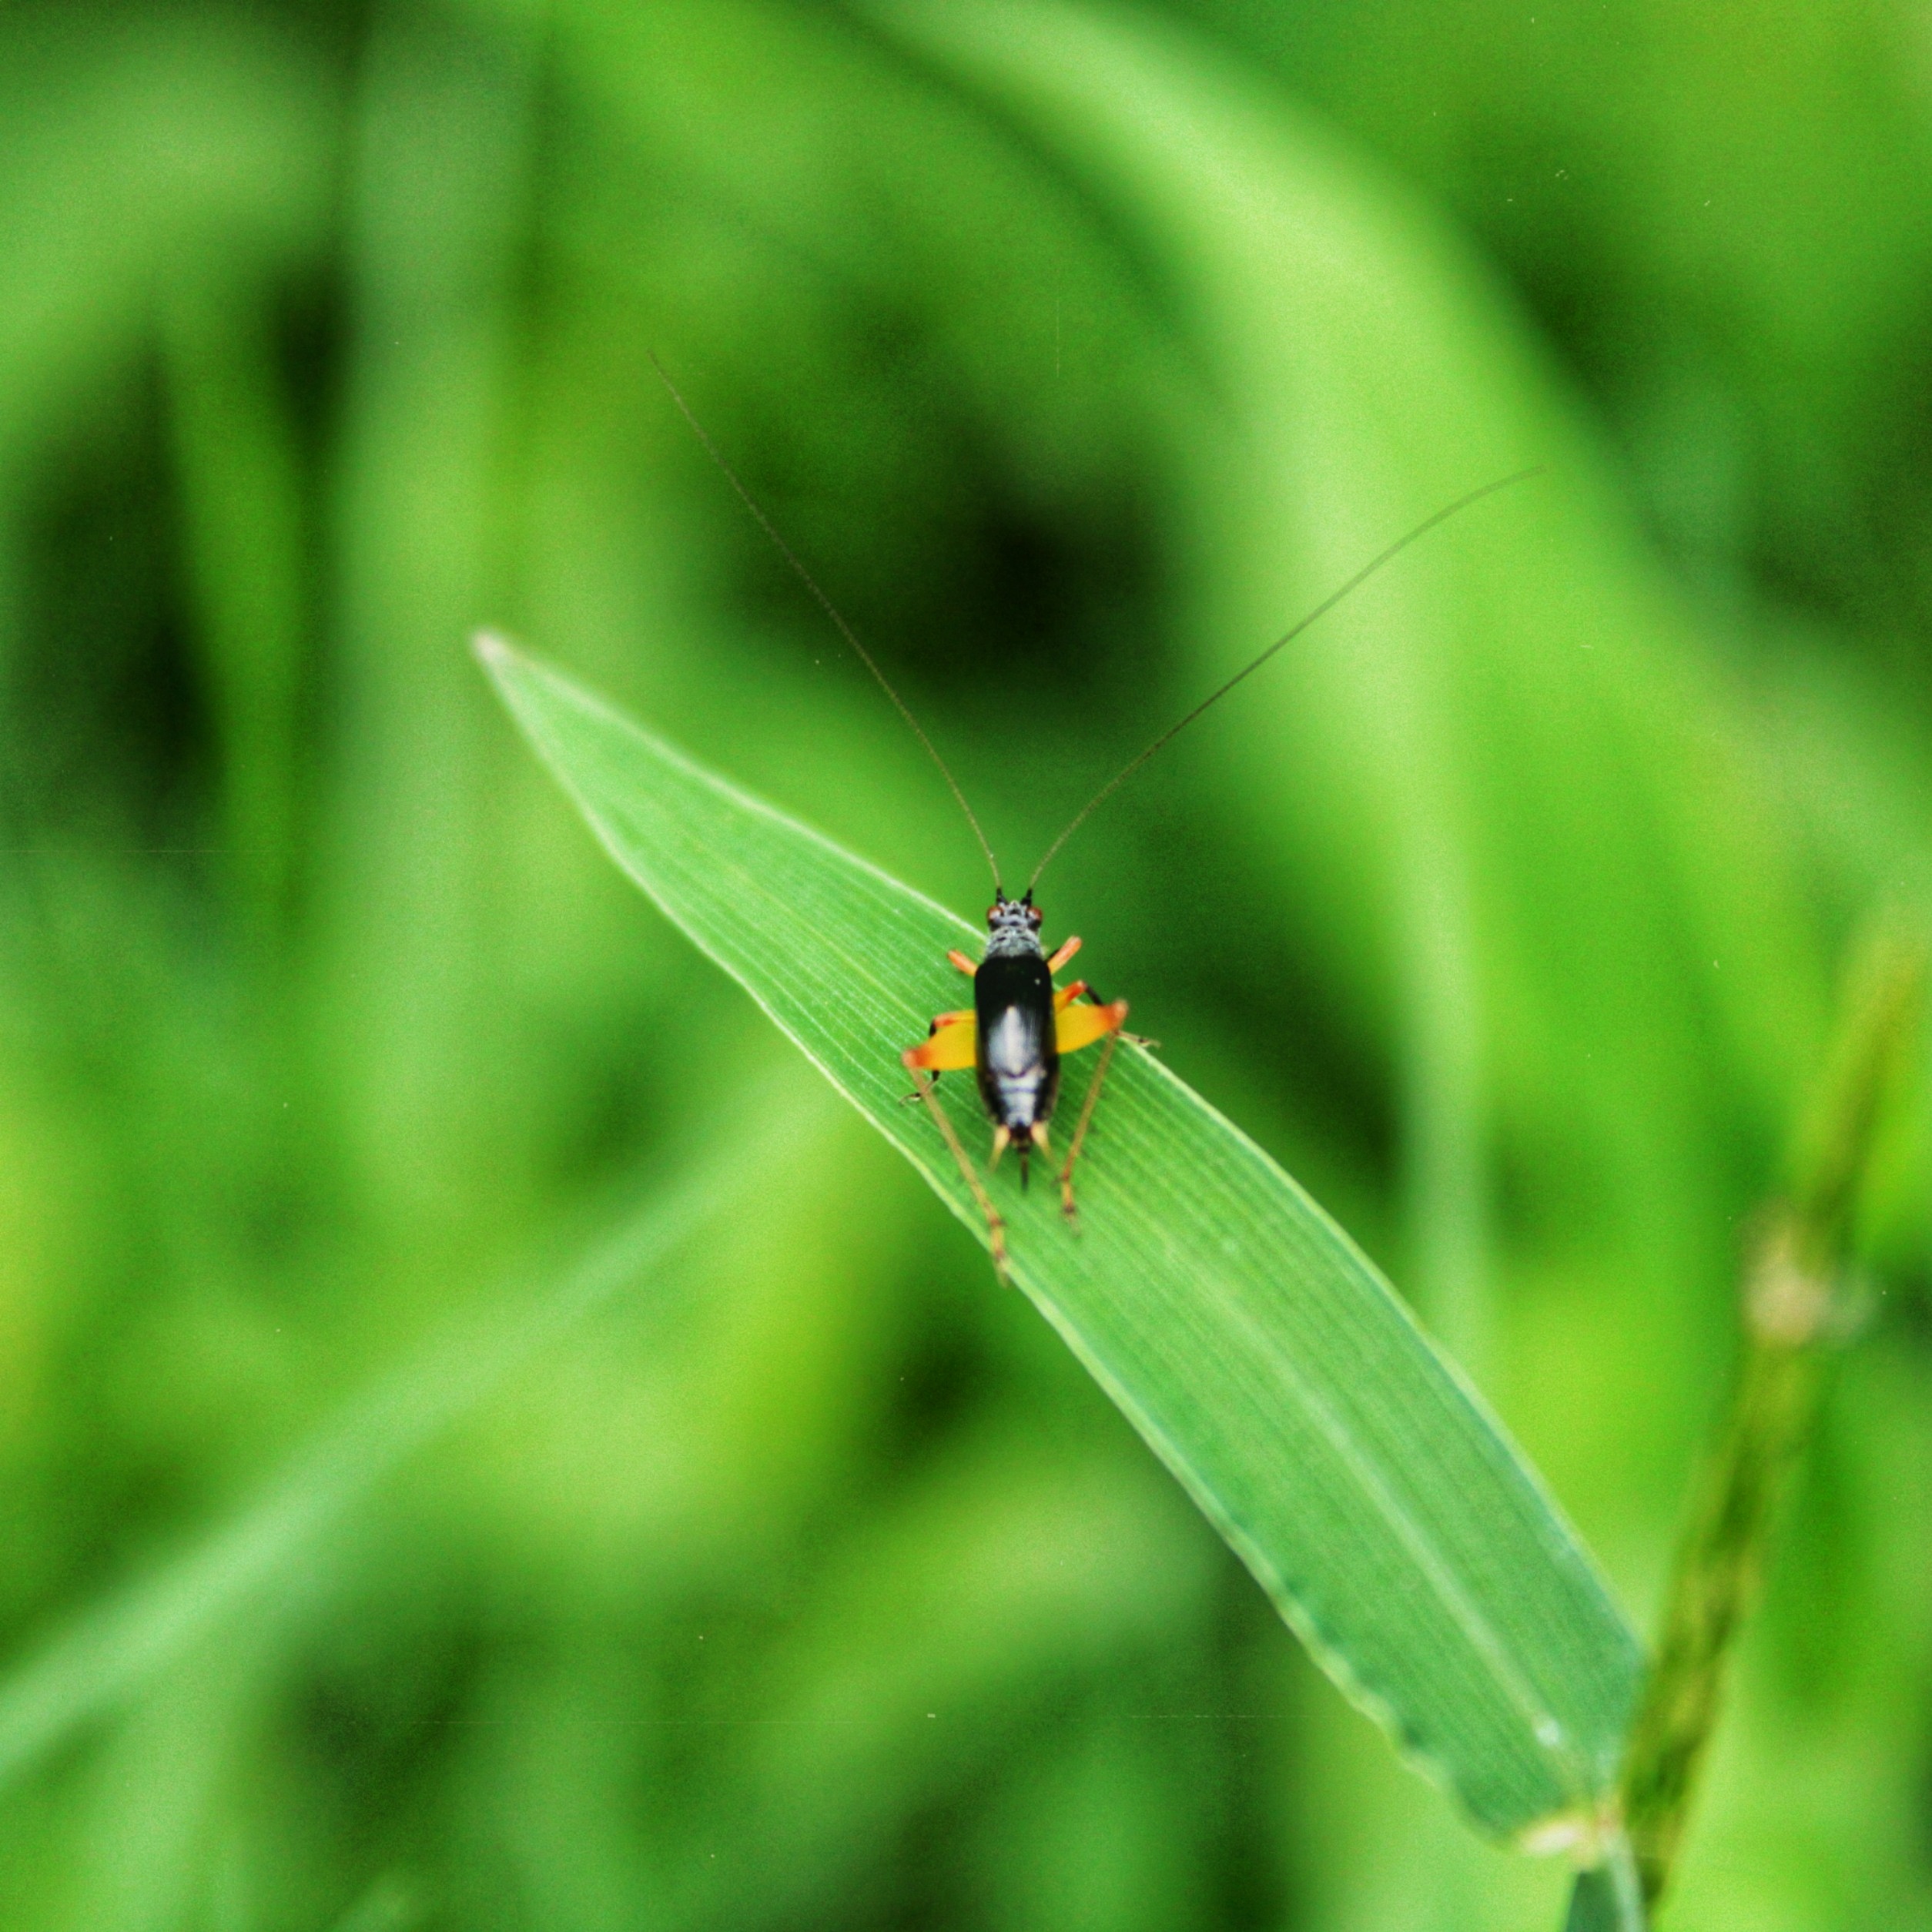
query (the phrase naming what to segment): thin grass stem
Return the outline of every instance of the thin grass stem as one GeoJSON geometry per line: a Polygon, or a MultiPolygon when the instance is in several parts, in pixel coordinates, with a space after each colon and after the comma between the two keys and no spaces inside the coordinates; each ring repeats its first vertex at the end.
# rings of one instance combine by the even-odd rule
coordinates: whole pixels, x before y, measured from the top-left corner
{"type": "Polygon", "coordinates": [[[1886,929],[1863,946],[1847,991],[1835,1048],[1796,1150],[1790,1198],[1763,1216],[1745,1265],[1742,1297],[1743,1355],[1731,1406],[1696,1493],[1673,1566],[1658,1649],[1632,1736],[1621,1787],[1624,1823],[1646,1907],[1656,1904],[1667,1889],[1722,1699],[1729,1656],[1758,1593],[1782,1490],[1812,1431],[1827,1349],[1852,1328],[1845,1287],[1856,1214],[1887,1100],[1917,1032],[1927,980],[1928,949],[1922,939],[1886,929]]]}

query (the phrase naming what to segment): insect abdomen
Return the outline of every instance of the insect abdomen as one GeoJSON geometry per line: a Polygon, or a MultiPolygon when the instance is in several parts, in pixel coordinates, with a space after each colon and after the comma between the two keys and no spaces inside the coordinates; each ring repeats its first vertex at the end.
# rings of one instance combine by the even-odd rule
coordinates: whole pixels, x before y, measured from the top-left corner
{"type": "Polygon", "coordinates": [[[994,1122],[1016,1134],[1050,1120],[1057,1096],[1060,1059],[1056,1042],[1052,979],[1045,960],[1038,956],[989,956],[981,963],[975,979],[977,1076],[983,1100],[994,1122]]]}

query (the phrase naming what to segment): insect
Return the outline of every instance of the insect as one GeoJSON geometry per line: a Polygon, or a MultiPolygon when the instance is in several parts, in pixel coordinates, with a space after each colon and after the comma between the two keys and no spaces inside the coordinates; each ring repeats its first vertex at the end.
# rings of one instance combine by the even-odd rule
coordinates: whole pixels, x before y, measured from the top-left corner
{"type": "Polygon", "coordinates": [[[1439,509],[1371,558],[1341,586],[1150,743],[1101,787],[1052,842],[1018,898],[1008,896],[996,858],[976,817],[943,758],[864,645],[740,480],[655,353],[646,352],[678,409],[757,524],[885,693],[939,770],[969,824],[994,880],[984,953],[978,962],[956,949],[947,956],[953,966],[973,980],[973,1005],[935,1016],[926,1040],[900,1055],[919,1100],[930,1111],[986,1222],[994,1266],[1002,1281],[1009,1280],[1004,1220],[938,1096],[941,1074],[971,1069],[993,1129],[989,1173],[1010,1147],[1016,1154],[1024,1189],[1033,1151],[1052,1157],[1050,1127],[1060,1094],[1062,1059],[1097,1043],[1103,1048],[1057,1176],[1063,1211],[1070,1225],[1078,1225],[1073,1179],[1112,1057],[1123,1033],[1128,1002],[1100,999],[1083,980],[1056,989],[1053,979],[1082,946],[1076,936],[1047,953],[1033,894],[1046,867],[1096,809],[1170,741],[1413,543],[1479,501],[1542,472],[1540,465],[1480,486],[1439,509]]]}

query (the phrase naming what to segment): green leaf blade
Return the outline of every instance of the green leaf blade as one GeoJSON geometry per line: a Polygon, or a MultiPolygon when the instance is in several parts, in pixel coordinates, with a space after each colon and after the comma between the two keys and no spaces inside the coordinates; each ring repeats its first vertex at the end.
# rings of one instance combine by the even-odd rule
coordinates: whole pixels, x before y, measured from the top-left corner
{"type": "MultiPolygon", "coordinates": [[[[1234,1547],[1330,1674],[1492,1833],[1549,1844],[1588,1835],[1614,1780],[1641,1652],[1574,1535],[1474,1394],[1435,1352],[1368,1260],[1273,1161],[1150,1056],[1130,1046],[1117,1054],[1082,1167],[1083,1231],[1063,1227],[1050,1187],[1022,1196],[1010,1173],[995,1177],[1016,1278],[1234,1547]]],[[[906,1106],[899,1050],[923,1037],[930,1013],[960,1002],[945,952],[976,936],[954,916],[682,757],[558,675],[489,640],[481,652],[514,713],[618,862],[689,936],[735,976],[983,1241],[984,1225],[926,1110],[906,1106]]],[[[970,1147],[985,1146],[969,1087],[946,1085],[953,1123],[970,1147]]],[[[1095,1056],[1070,1063],[1063,1118],[1071,1119],[1095,1056]]]]}

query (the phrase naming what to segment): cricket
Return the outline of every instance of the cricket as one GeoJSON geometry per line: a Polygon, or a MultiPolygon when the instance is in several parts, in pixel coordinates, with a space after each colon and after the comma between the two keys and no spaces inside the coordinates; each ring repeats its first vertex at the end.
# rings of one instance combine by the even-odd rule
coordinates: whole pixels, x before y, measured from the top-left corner
{"type": "Polygon", "coordinates": [[[974,983],[973,1005],[934,1016],[926,1039],[900,1054],[915,1089],[906,1099],[922,1102],[931,1113],[986,1223],[994,1268],[1002,1283],[1010,1283],[1004,1220],[993,1200],[987,1180],[1010,1147],[1026,1187],[1032,1154],[1053,1157],[1049,1128],[1060,1097],[1062,1059],[1099,1043],[1102,1050],[1056,1177],[1063,1214],[1070,1229],[1079,1227],[1073,1179],[1112,1057],[1124,1033],[1128,1002],[1101,999],[1083,979],[1056,987],[1055,978],[1082,947],[1079,936],[1068,936],[1049,953],[1034,894],[1046,868],[1095,811],[1172,740],[1418,540],[1482,500],[1543,472],[1539,464],[1478,486],[1438,510],[1396,539],[1135,755],[1094,793],[1051,842],[1017,898],[1008,896],[999,866],[976,815],[938,748],[856,632],[742,482],[654,351],[646,351],[658,375],[698,441],[772,544],[883,691],[940,773],[971,830],[993,879],[983,954],[978,961],[955,949],[948,961],[974,983]],[[971,1069],[993,1132],[985,1177],[960,1140],[937,1090],[940,1076],[971,1069]]]}

